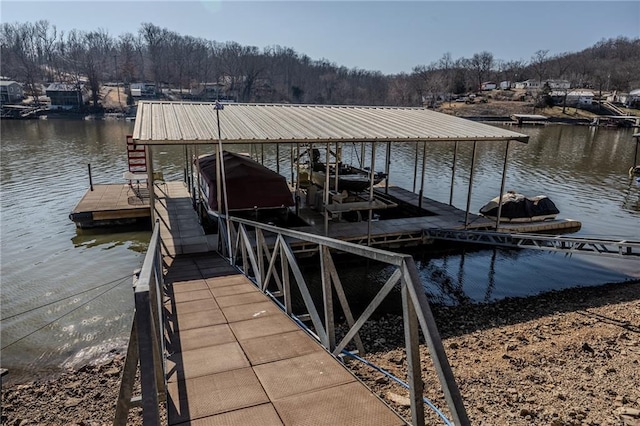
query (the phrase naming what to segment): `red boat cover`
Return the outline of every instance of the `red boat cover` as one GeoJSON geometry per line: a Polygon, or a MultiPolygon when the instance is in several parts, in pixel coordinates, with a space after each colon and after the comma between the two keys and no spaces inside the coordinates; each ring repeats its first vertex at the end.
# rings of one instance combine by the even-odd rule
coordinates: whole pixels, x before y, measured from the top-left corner
{"type": "MultiPolygon", "coordinates": [[[[226,177],[227,193],[229,205],[229,210],[237,210],[275,208],[294,205],[292,194],[284,177],[247,157],[239,154],[223,151],[224,167],[226,177]]],[[[209,188],[209,195],[208,204],[214,210],[218,211],[217,198],[216,169],[216,154],[205,156],[198,158],[198,165],[201,175],[207,183],[209,188]]]]}

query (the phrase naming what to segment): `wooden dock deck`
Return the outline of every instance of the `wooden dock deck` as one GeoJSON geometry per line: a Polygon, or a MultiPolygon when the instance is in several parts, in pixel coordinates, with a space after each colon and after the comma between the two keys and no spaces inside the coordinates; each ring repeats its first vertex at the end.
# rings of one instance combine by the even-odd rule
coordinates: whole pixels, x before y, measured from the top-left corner
{"type": "Polygon", "coordinates": [[[157,213],[161,223],[162,248],[168,300],[165,304],[169,355],[166,366],[168,384],[167,407],[169,424],[216,425],[402,425],[406,423],[282,311],[250,281],[215,253],[207,251],[209,242],[196,228],[197,220],[183,185],[170,183],[166,190],[157,187],[157,213]]]}
{"type": "Polygon", "coordinates": [[[146,185],[112,184],[93,185],[93,190],[89,189],[68,216],[79,228],[88,228],[102,226],[120,225],[134,223],[139,220],[148,220],[150,216],[149,195],[146,185]]]}

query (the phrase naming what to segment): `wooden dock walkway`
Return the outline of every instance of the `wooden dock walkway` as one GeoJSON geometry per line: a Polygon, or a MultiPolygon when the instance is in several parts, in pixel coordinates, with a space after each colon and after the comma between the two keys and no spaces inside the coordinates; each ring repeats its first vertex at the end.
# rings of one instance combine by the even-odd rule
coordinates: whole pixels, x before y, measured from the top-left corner
{"type": "Polygon", "coordinates": [[[197,219],[183,185],[170,183],[165,187],[157,187],[157,212],[161,225],[163,261],[166,269],[165,278],[168,299],[165,304],[166,331],[169,355],[166,366],[168,384],[167,407],[169,424],[216,425],[401,425],[406,423],[282,311],[249,280],[215,253],[207,251],[211,242],[196,229],[197,219]]]}

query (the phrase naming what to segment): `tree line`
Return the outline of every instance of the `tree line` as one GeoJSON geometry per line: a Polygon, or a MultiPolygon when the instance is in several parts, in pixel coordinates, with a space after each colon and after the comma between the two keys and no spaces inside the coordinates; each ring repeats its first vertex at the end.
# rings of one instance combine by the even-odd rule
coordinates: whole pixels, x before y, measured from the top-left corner
{"type": "Polygon", "coordinates": [[[239,102],[280,102],[297,103],[418,106],[426,99],[441,98],[445,95],[477,91],[484,80],[519,82],[528,79],[564,79],[570,81],[573,87],[589,87],[594,89],[627,91],[640,87],[640,39],[619,38],[604,40],[580,52],[550,55],[548,50],[538,50],[527,60],[498,60],[488,51],[476,53],[470,58],[454,58],[447,52],[437,61],[427,65],[417,65],[408,73],[386,75],[380,72],[340,66],[326,59],[314,59],[291,48],[277,45],[261,48],[241,45],[235,42],[219,42],[180,34],[150,23],[142,23],[137,33],[125,33],[114,37],[102,28],[92,31],[60,31],[46,20],[32,23],[2,23],[0,31],[1,76],[23,82],[27,93],[36,94],[41,83],[60,82],[88,85],[94,106],[98,103],[100,85],[109,82],[151,82],[162,88],[189,89],[204,83],[219,83],[227,93],[233,93],[239,102]]]}

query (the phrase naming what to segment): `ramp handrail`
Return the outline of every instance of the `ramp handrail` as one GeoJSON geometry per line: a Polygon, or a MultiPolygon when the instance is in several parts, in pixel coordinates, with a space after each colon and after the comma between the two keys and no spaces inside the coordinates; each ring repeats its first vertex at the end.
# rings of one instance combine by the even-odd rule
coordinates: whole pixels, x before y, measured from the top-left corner
{"type": "Polygon", "coordinates": [[[166,353],[165,349],[162,298],[164,285],[160,244],[160,231],[159,220],[156,220],[147,252],[141,269],[134,274],[133,282],[135,309],[131,332],[113,425],[126,425],[129,410],[133,405],[142,405],[143,425],[160,425],[160,419],[159,404],[166,399],[166,380],[165,361],[166,353]],[[132,396],[138,362],[140,366],[141,398],[132,396]]]}
{"type": "Polygon", "coordinates": [[[282,298],[285,312],[293,316],[292,291],[294,284],[302,297],[307,312],[304,316],[310,320],[316,337],[325,348],[336,357],[351,343],[363,354],[364,347],[358,332],[395,286],[400,286],[402,298],[402,308],[410,394],[412,425],[424,425],[423,383],[419,347],[419,326],[422,331],[450,412],[456,425],[470,425],[462,399],[450,366],[428,301],[413,259],[410,255],[396,253],[316,235],[277,227],[236,217],[227,217],[208,208],[208,215],[218,222],[219,252],[256,284],[261,291],[273,297],[282,298]],[[354,318],[332,256],[331,251],[353,255],[387,264],[395,268],[392,274],[363,312],[358,319],[354,318]],[[304,275],[291,246],[296,241],[316,245],[320,264],[322,288],[322,316],[312,297],[304,275]],[[337,343],[334,316],[334,294],[340,305],[349,328],[341,340],[337,343]],[[265,233],[270,237],[268,245],[265,233]],[[227,229],[227,223],[231,224],[231,229],[227,229]]]}
{"type": "Polygon", "coordinates": [[[515,248],[532,249],[570,253],[575,253],[613,257],[640,257],[640,241],[634,240],[614,238],[600,238],[578,237],[559,235],[525,234],[489,231],[470,231],[439,229],[428,229],[424,231],[427,237],[435,239],[458,241],[477,244],[487,244],[515,248]]]}

